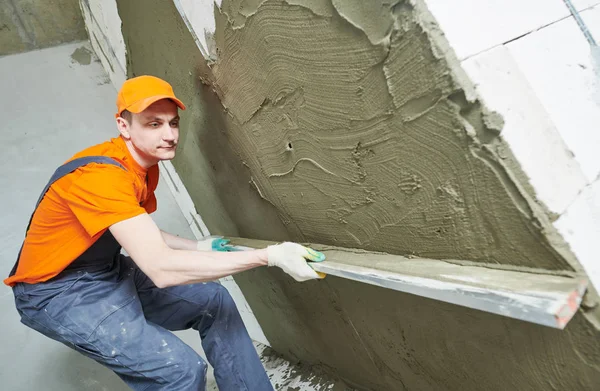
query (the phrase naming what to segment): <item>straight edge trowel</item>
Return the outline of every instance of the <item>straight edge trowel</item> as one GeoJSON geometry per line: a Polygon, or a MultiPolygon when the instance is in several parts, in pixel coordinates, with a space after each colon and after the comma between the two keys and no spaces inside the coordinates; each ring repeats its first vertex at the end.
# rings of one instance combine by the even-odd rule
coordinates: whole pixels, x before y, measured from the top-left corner
{"type": "MultiPolygon", "coordinates": [[[[563,329],[578,310],[589,283],[588,278],[584,275],[577,273],[554,274],[546,270],[514,267],[509,269],[460,261],[436,260],[421,258],[408,258],[403,256],[321,245],[310,244],[309,246],[325,254],[326,259],[321,262],[307,262],[323,278],[328,275],[351,280],[475,309],[558,329],[563,329]],[[370,267],[353,264],[346,259],[349,253],[363,258],[370,267]]],[[[221,239],[213,244],[214,251],[243,251],[262,248],[275,243],[261,240],[215,237],[221,239]]]]}

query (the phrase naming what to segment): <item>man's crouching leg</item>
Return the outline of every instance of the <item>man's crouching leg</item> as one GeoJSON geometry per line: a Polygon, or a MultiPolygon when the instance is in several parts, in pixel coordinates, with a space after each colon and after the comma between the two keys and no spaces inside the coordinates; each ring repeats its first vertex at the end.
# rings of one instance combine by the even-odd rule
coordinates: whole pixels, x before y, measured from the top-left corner
{"type": "Polygon", "coordinates": [[[205,390],[207,364],[193,349],[163,327],[146,321],[133,279],[116,280],[106,276],[101,281],[85,273],[77,278],[59,278],[50,282],[32,285],[20,284],[14,288],[17,307],[23,323],[49,337],[65,344],[111,369],[134,390],[205,390]]]}
{"type": "Polygon", "coordinates": [[[216,282],[193,284],[162,289],[158,288],[138,269],[136,279],[139,295],[147,319],[170,330],[180,330],[192,328],[199,331],[207,358],[214,368],[215,379],[221,391],[247,390],[254,391],[271,391],[273,388],[244,325],[235,303],[226,288],[216,282]]]}

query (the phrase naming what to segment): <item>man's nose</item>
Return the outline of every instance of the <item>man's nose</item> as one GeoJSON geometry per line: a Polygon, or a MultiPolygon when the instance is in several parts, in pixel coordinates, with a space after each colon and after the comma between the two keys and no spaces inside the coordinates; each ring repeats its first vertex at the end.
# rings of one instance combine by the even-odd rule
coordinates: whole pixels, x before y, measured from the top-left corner
{"type": "Polygon", "coordinates": [[[177,136],[177,129],[172,128],[171,126],[167,124],[166,130],[163,133],[163,140],[168,141],[172,141],[176,140],[177,136]]]}

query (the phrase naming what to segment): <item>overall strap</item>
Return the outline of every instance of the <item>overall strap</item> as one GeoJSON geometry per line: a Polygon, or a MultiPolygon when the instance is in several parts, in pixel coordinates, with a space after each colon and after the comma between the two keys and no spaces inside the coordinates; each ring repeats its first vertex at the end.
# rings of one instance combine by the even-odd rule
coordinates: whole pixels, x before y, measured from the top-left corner
{"type": "MultiPolygon", "coordinates": [[[[116,166],[126,170],[126,168],[114,159],[104,156],[87,156],[72,160],[59,167],[52,176],[39,197],[26,229],[25,238],[31,225],[33,217],[40,203],[51,186],[58,180],[77,169],[90,163],[107,164],[116,166]]],[[[8,277],[15,275],[23,247],[22,245],[15,264],[8,277]]]]}

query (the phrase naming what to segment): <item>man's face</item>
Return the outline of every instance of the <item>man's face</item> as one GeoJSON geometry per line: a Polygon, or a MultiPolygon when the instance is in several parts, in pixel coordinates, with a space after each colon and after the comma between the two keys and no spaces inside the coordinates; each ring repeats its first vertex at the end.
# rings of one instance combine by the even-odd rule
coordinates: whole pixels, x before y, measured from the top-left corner
{"type": "Polygon", "coordinates": [[[150,165],[155,164],[161,160],[169,160],[174,158],[179,134],[179,118],[177,105],[172,101],[168,99],[162,99],[152,104],[142,112],[137,114],[133,113],[129,122],[121,118],[117,120],[120,131],[124,138],[132,144],[137,155],[146,163],[150,165]]]}

